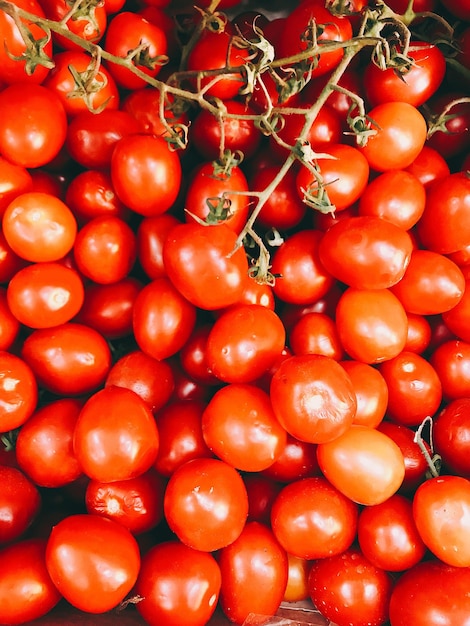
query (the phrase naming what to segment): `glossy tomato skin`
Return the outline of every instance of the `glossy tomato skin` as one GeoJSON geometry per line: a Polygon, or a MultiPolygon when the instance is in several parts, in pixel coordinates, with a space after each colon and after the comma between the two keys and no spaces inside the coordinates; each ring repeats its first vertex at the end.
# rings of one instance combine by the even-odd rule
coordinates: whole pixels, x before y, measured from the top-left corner
{"type": "Polygon", "coordinates": [[[41,507],[42,499],[39,491],[35,484],[17,467],[0,466],[0,509],[1,513],[0,534],[0,545],[8,544],[22,537],[37,517],[41,507]]]}
{"type": "Polygon", "coordinates": [[[186,626],[205,626],[213,615],[218,602],[221,584],[221,574],[219,565],[212,554],[195,550],[177,541],[169,541],[153,546],[143,557],[140,571],[134,591],[143,598],[136,606],[138,612],[150,626],[157,626],[164,623],[168,626],[180,626],[183,614],[186,626]]]}
{"type": "Polygon", "coordinates": [[[357,548],[351,548],[341,554],[316,561],[312,565],[309,573],[308,582],[309,594],[316,607],[329,619],[340,626],[354,625],[355,626],[380,626],[385,623],[388,617],[388,608],[393,585],[391,576],[383,570],[371,564],[357,548]]]}
{"type": "Polygon", "coordinates": [[[260,473],[247,473],[243,475],[243,480],[248,493],[249,508],[247,522],[257,521],[270,527],[271,512],[272,506],[275,499],[279,493],[282,487],[280,483],[260,473]]]}
{"type": "Polygon", "coordinates": [[[344,357],[344,351],[338,335],[334,320],[327,314],[313,311],[304,314],[300,318],[293,326],[288,337],[288,342],[293,354],[320,354],[332,358],[337,361],[344,357]]]}
{"type": "MultiPolygon", "coordinates": [[[[84,15],[82,19],[75,19],[69,16],[67,20],[65,20],[66,28],[83,39],[96,43],[103,37],[107,22],[107,14],[104,4],[94,7],[89,13],[84,15]]],[[[69,14],[70,8],[65,0],[42,0],[41,4],[45,12],[48,19],[60,21],[69,14]]],[[[76,50],[81,48],[76,43],[58,33],[54,33],[52,37],[54,42],[60,47],[69,50],[76,50]]]]}
{"type": "Polygon", "coordinates": [[[6,159],[0,156],[0,181],[2,188],[0,192],[0,217],[3,217],[3,213],[10,202],[18,195],[31,190],[33,186],[32,176],[25,167],[11,163],[6,159]]]}
{"type": "Polygon", "coordinates": [[[50,578],[45,565],[46,540],[42,538],[32,538],[16,542],[0,551],[0,564],[2,575],[0,586],[0,601],[2,608],[2,622],[13,625],[26,623],[44,616],[56,606],[62,597],[50,578]],[[17,567],[21,563],[21,570],[17,567]]]}
{"type": "Polygon", "coordinates": [[[270,388],[270,395],[275,414],[283,427],[292,435],[298,439],[312,443],[331,441],[348,430],[353,421],[357,406],[357,402],[351,380],[343,368],[331,357],[306,354],[308,355],[295,355],[283,361],[272,377],[270,388]]]}
{"type": "Polygon", "coordinates": [[[465,282],[464,294],[457,304],[448,311],[443,313],[442,318],[446,326],[454,335],[463,340],[469,342],[470,340],[470,334],[467,323],[470,303],[470,278],[467,278],[465,282]]]}
{"type": "Polygon", "coordinates": [[[470,459],[468,442],[470,438],[469,434],[470,424],[470,398],[469,397],[459,398],[447,403],[437,414],[434,418],[433,433],[433,439],[436,451],[442,458],[444,466],[449,473],[455,473],[470,479],[470,459]]]}
{"type": "Polygon", "coordinates": [[[287,584],[288,570],[287,554],[277,541],[272,531],[266,526],[258,522],[249,522],[245,526],[240,536],[232,543],[221,550],[218,559],[222,577],[220,597],[220,605],[224,613],[232,622],[243,623],[250,613],[265,615],[275,614],[281,604],[287,584]]]}
{"type": "Polygon", "coordinates": [[[339,554],[351,546],[356,536],[358,509],[357,505],[341,493],[323,477],[312,477],[294,481],[283,487],[273,503],[271,510],[271,527],[277,539],[287,552],[296,556],[310,560],[339,554]]]}
{"type": "Polygon", "coordinates": [[[430,361],[439,376],[442,386],[443,398],[447,400],[452,400],[457,398],[468,397],[468,384],[470,368],[470,343],[454,339],[449,339],[438,346],[432,353],[430,357],[430,361]]]}
{"type": "Polygon", "coordinates": [[[285,445],[281,453],[275,461],[267,469],[263,471],[263,475],[267,476],[281,484],[295,481],[300,479],[319,475],[320,473],[316,456],[317,445],[299,440],[288,433],[285,445]]]}
{"type": "Polygon", "coordinates": [[[377,368],[368,364],[359,361],[349,360],[339,361],[348,374],[353,384],[357,402],[357,407],[353,422],[355,424],[361,424],[375,428],[381,423],[386,413],[389,399],[389,390],[386,381],[383,376],[377,368]]]}
{"type": "Polygon", "coordinates": [[[137,477],[150,469],[156,458],[159,443],[158,430],[152,413],[146,402],[130,389],[114,386],[110,386],[98,391],[89,398],[81,410],[74,432],[73,441],[74,452],[85,474],[91,478],[103,482],[109,482],[137,477]]]}
{"type": "Polygon", "coordinates": [[[130,216],[130,212],[117,197],[114,190],[109,173],[98,169],[86,169],[75,176],[69,183],[66,189],[65,196],[65,202],[72,211],[80,226],[86,223],[95,217],[104,216],[114,216],[127,221],[130,216]]]}
{"type": "Polygon", "coordinates": [[[175,216],[169,213],[165,213],[156,216],[143,218],[136,230],[137,242],[137,250],[138,262],[148,278],[152,280],[158,278],[164,277],[166,274],[163,262],[162,251],[165,239],[173,227],[181,223],[175,216]]]}
{"type": "Polygon", "coordinates": [[[457,567],[469,567],[470,561],[470,551],[468,543],[470,499],[470,481],[463,477],[452,475],[446,475],[429,479],[419,486],[413,498],[413,514],[417,529],[424,543],[439,560],[449,565],[457,567]]]}
{"type": "Polygon", "coordinates": [[[0,432],[4,433],[19,427],[27,421],[36,408],[38,400],[38,386],[33,370],[25,360],[16,355],[6,351],[0,351],[0,399],[3,409],[0,421],[0,432]]]}
{"type": "Polygon", "coordinates": [[[77,514],[67,517],[54,526],[48,540],[46,550],[46,566],[50,576],[57,588],[67,601],[78,609],[94,614],[104,613],[116,607],[128,594],[136,582],[140,566],[140,557],[138,544],[130,532],[122,525],[112,520],[95,515],[77,514]]]}
{"type": "Polygon", "coordinates": [[[13,315],[7,301],[7,290],[0,286],[0,350],[8,351],[13,345],[19,334],[20,328],[20,323],[15,315],[13,315]]]}
{"type": "Polygon", "coordinates": [[[232,543],[240,534],[245,524],[248,512],[248,497],[243,480],[237,470],[223,461],[213,458],[196,458],[186,462],[175,470],[168,481],[164,501],[164,510],[166,519],[170,528],[183,543],[195,549],[205,551],[214,551],[232,543]]]}
{"type": "Polygon", "coordinates": [[[70,322],[47,329],[36,329],[24,341],[21,352],[23,358],[33,371],[39,384],[43,387],[58,395],[66,395],[78,396],[95,390],[103,383],[111,365],[111,354],[109,346],[103,336],[93,329],[78,323],[70,322]]]}
{"type": "Polygon", "coordinates": [[[397,492],[403,481],[405,473],[405,468],[403,455],[399,447],[393,440],[383,433],[373,428],[360,425],[352,425],[346,432],[328,443],[320,444],[317,449],[317,456],[320,468],[325,476],[339,491],[356,503],[369,506],[382,503],[397,492]]]}

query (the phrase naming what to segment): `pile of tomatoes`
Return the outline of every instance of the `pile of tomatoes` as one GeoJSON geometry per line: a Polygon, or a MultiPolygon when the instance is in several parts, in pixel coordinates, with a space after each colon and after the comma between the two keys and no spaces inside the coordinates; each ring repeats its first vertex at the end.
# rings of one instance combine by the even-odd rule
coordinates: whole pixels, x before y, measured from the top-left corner
{"type": "Polygon", "coordinates": [[[282,602],[308,601],[337,626],[465,626],[470,616],[470,135],[470,1],[394,0],[388,2],[302,0],[276,12],[272,3],[247,4],[233,0],[191,3],[162,0],[0,0],[0,243],[0,624],[23,624],[49,614],[59,602],[96,616],[120,608],[151,625],[205,626],[216,612],[241,625],[250,614],[275,615],[282,602]]]}

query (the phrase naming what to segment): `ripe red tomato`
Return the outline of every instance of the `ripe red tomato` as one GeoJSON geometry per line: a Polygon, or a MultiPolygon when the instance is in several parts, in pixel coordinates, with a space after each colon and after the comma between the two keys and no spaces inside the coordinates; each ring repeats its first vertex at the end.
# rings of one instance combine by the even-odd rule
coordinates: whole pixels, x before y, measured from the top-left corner
{"type": "Polygon", "coordinates": [[[331,441],[347,431],[353,421],[357,406],[357,402],[352,382],[345,370],[334,359],[321,355],[295,355],[283,361],[272,377],[270,388],[270,397],[276,417],[288,433],[301,440],[311,443],[319,443],[331,441]]]}
{"type": "Polygon", "coordinates": [[[465,158],[468,150],[468,140],[470,117],[470,107],[466,97],[466,92],[458,84],[457,91],[446,90],[438,94],[427,103],[429,122],[428,138],[426,144],[436,150],[448,161],[456,157],[465,158]]]}
{"type": "Polygon", "coordinates": [[[162,252],[165,239],[173,227],[181,223],[178,218],[168,212],[151,217],[144,217],[141,221],[137,228],[136,234],[137,238],[137,250],[138,262],[148,278],[152,280],[166,276],[166,272],[163,263],[162,252]]]}
{"type": "Polygon", "coordinates": [[[120,218],[127,222],[130,216],[130,211],[118,198],[114,191],[109,173],[107,172],[95,169],[86,169],[75,176],[69,183],[66,189],[65,196],[65,202],[72,211],[79,224],[82,225],[94,218],[100,216],[112,216],[120,218]]]}
{"type": "Polygon", "coordinates": [[[353,422],[355,424],[360,424],[374,428],[380,424],[386,413],[389,399],[389,390],[386,380],[379,370],[373,366],[359,361],[351,360],[345,360],[340,363],[348,374],[353,384],[357,402],[357,407],[353,422]]]}
{"type": "Polygon", "coordinates": [[[280,483],[288,483],[303,478],[314,476],[318,476],[320,473],[316,456],[316,444],[305,442],[294,437],[288,433],[286,443],[281,453],[271,466],[263,471],[263,475],[267,476],[280,483]]]}
{"type": "Polygon", "coordinates": [[[111,482],[134,478],[146,472],[152,467],[157,455],[159,442],[158,430],[152,413],[146,402],[130,389],[114,386],[109,386],[96,392],[86,401],[78,417],[73,436],[73,451],[84,473],[91,478],[103,482],[111,482]]]}
{"type": "Polygon", "coordinates": [[[288,554],[288,580],[283,600],[285,602],[300,602],[309,599],[308,586],[308,576],[310,568],[310,561],[297,557],[294,555],[288,554]]]}
{"type": "Polygon", "coordinates": [[[397,492],[403,481],[405,473],[404,458],[399,446],[388,436],[376,429],[367,426],[357,425],[352,425],[346,432],[330,442],[319,444],[317,451],[317,456],[320,468],[324,475],[336,488],[353,501],[368,506],[382,503],[397,492]]]}
{"type": "Polygon", "coordinates": [[[258,522],[248,522],[238,538],[228,546],[222,548],[218,556],[218,562],[221,570],[222,578],[219,603],[224,613],[232,622],[243,623],[250,614],[271,615],[276,613],[282,601],[287,584],[288,570],[287,554],[278,542],[271,529],[258,522]]]}
{"type": "Polygon", "coordinates": [[[407,313],[408,323],[407,341],[404,350],[411,351],[420,354],[424,353],[430,344],[431,338],[431,325],[426,316],[411,313],[407,313]]]}
{"type": "Polygon", "coordinates": [[[34,372],[26,360],[6,351],[0,351],[0,401],[3,408],[0,418],[0,432],[4,433],[19,427],[29,419],[36,408],[38,400],[38,387],[34,372]]]}
{"type": "Polygon", "coordinates": [[[437,373],[441,382],[443,395],[444,399],[450,400],[469,396],[470,357],[470,343],[454,339],[449,339],[437,347],[432,353],[430,357],[430,361],[437,373]]]}
{"type": "Polygon", "coordinates": [[[21,194],[32,190],[33,184],[33,180],[31,175],[25,167],[11,163],[4,158],[0,156],[0,217],[3,217],[3,214],[9,203],[17,196],[21,194]]]}
{"type": "Polygon", "coordinates": [[[53,527],[47,543],[46,552],[46,566],[50,576],[59,591],[69,603],[81,610],[95,614],[103,613],[116,607],[132,589],[137,579],[140,566],[140,556],[138,544],[130,531],[115,521],[97,515],[78,514],[68,516],[53,527]]]}
{"type": "Polygon", "coordinates": [[[197,458],[188,461],[178,467],[169,478],[164,499],[164,507],[165,517],[170,528],[183,543],[197,550],[210,552],[225,547],[237,539],[241,533],[245,524],[248,512],[248,498],[246,488],[238,471],[230,465],[221,460],[212,458],[197,458]]]}
{"type": "Polygon", "coordinates": [[[450,174],[450,169],[446,160],[441,156],[439,152],[425,144],[415,160],[405,169],[412,174],[424,185],[426,189],[434,182],[443,178],[450,174]]]}
{"type": "Polygon", "coordinates": [[[12,313],[7,301],[7,289],[3,287],[0,287],[0,351],[8,351],[13,345],[19,334],[20,328],[20,323],[16,317],[12,313]]]}
{"type": "Polygon", "coordinates": [[[470,456],[469,452],[470,430],[470,398],[464,397],[455,399],[444,406],[437,414],[434,419],[433,426],[433,439],[436,452],[442,457],[442,461],[447,472],[454,473],[470,479],[470,456]]]}
{"type": "Polygon", "coordinates": [[[320,354],[332,358],[337,361],[344,357],[344,351],[338,335],[335,322],[330,316],[324,313],[312,311],[304,314],[299,319],[292,327],[289,334],[288,342],[293,354],[320,354]]]}
{"type": "Polygon", "coordinates": [[[163,137],[168,137],[170,134],[167,125],[171,127],[176,132],[178,125],[188,125],[188,116],[183,104],[181,111],[178,105],[173,106],[174,102],[171,94],[165,94],[165,98],[163,102],[163,116],[165,121],[165,125],[160,118],[162,102],[159,90],[149,86],[133,90],[126,94],[122,103],[121,108],[137,122],[139,127],[138,131],[163,137]]]}
{"type": "MultiPolygon", "coordinates": [[[[70,16],[70,7],[66,0],[41,0],[41,5],[48,19],[59,22],[68,16],[64,23],[67,30],[85,40],[94,43],[98,43],[103,36],[107,25],[107,13],[104,4],[91,7],[87,10],[83,9],[78,19],[77,16],[70,16]]],[[[82,50],[77,44],[64,36],[54,32],[52,35],[53,42],[61,48],[68,50],[82,50]]]]}
{"type": "Polygon", "coordinates": [[[244,474],[243,479],[248,494],[249,508],[247,522],[257,521],[264,524],[269,527],[271,518],[271,511],[273,503],[282,488],[281,484],[273,479],[266,476],[261,473],[256,472],[254,473],[248,473],[244,474]]]}
{"type": "Polygon", "coordinates": [[[292,482],[283,487],[273,503],[271,511],[271,524],[275,537],[287,552],[301,558],[310,559],[321,559],[343,552],[352,545],[356,535],[358,511],[358,506],[340,492],[323,477],[311,477],[292,482]]]}
{"type": "Polygon", "coordinates": [[[447,475],[429,479],[421,484],[416,491],[413,498],[413,514],[417,529],[423,541],[432,553],[441,561],[452,566],[468,568],[470,564],[470,547],[467,540],[470,522],[470,481],[463,477],[451,475],[447,475]]]}
{"type": "Polygon", "coordinates": [[[41,508],[42,498],[37,487],[19,468],[2,465],[0,469],[0,545],[8,544],[22,537],[37,517],[41,508]]]}
{"type": "Polygon", "coordinates": [[[219,565],[212,554],[193,549],[177,541],[171,540],[154,546],[143,556],[139,574],[134,591],[143,599],[136,604],[137,610],[149,626],[157,626],[163,623],[167,626],[181,626],[182,615],[186,626],[206,626],[217,607],[221,584],[221,574],[219,565]]]}

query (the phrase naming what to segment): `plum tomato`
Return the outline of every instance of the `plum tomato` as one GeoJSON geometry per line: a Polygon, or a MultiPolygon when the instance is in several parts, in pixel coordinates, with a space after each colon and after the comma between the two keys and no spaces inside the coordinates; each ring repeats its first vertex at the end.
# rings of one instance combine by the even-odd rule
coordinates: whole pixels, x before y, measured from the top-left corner
{"type": "Polygon", "coordinates": [[[24,424],[31,416],[37,407],[38,399],[38,385],[33,369],[25,359],[7,351],[0,351],[0,401],[2,408],[0,419],[0,432],[4,433],[17,428],[24,424]]]}
{"type": "Polygon", "coordinates": [[[0,547],[10,543],[22,537],[37,517],[41,509],[42,497],[37,486],[17,467],[0,466],[0,547]]]}

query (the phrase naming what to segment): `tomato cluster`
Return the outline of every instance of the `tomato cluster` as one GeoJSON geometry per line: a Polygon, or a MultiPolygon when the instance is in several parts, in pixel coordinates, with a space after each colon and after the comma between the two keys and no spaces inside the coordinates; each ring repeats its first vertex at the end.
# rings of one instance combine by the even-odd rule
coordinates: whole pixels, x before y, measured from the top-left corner
{"type": "Polygon", "coordinates": [[[0,624],[23,624],[48,615],[60,602],[91,615],[125,608],[150,625],[206,626],[217,612],[240,626],[250,614],[273,615],[284,602],[305,600],[338,626],[466,625],[470,611],[470,191],[470,2],[427,0],[388,2],[301,0],[287,12],[226,0],[183,4],[164,0],[0,0],[0,189],[0,566],[0,624]]]}

